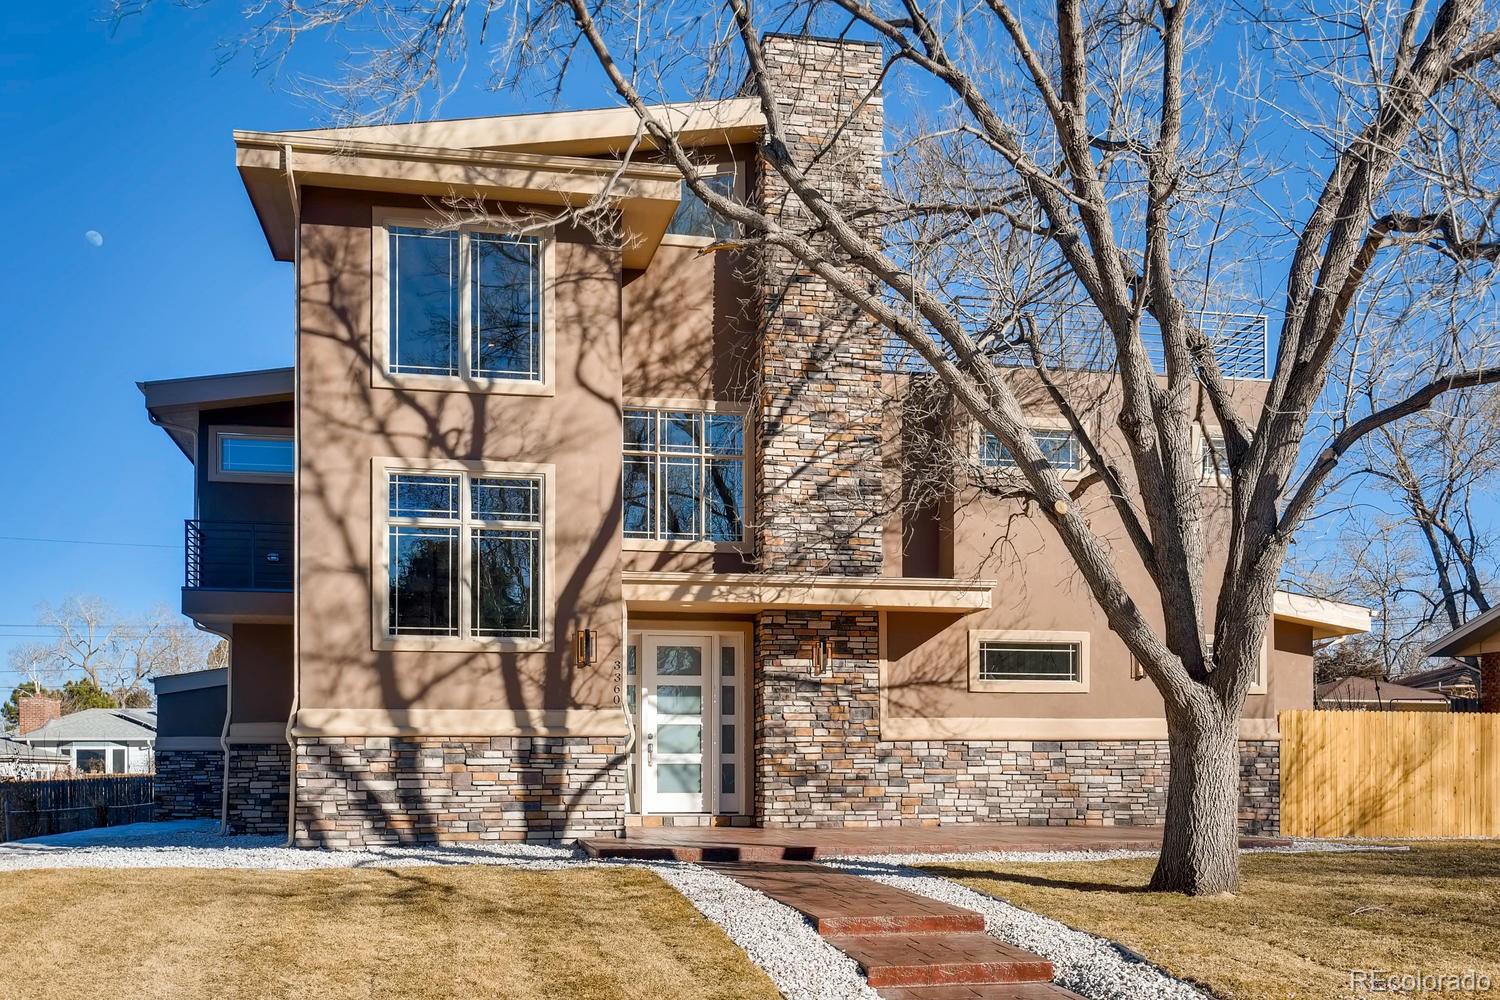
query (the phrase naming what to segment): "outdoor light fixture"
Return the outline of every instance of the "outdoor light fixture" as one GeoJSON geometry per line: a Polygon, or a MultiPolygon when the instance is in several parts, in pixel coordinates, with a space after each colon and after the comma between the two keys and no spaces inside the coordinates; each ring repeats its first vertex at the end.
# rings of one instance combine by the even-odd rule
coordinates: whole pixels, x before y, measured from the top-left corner
{"type": "Polygon", "coordinates": [[[596,630],[588,629],[582,629],[577,632],[575,643],[576,657],[578,665],[583,666],[591,665],[595,662],[597,634],[596,630]]]}
{"type": "Polygon", "coordinates": [[[815,671],[820,672],[825,672],[831,663],[833,653],[832,640],[826,637],[814,640],[812,647],[812,660],[815,671]]]}

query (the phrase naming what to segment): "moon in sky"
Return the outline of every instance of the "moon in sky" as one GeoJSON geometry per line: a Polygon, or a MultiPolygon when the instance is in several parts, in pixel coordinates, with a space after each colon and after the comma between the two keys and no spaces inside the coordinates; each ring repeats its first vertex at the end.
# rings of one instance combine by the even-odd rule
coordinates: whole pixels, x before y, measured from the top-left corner
{"type": "Polygon", "coordinates": [[[94,247],[98,247],[102,246],[104,242],[104,238],[102,234],[95,230],[89,230],[84,235],[85,240],[94,247]]]}

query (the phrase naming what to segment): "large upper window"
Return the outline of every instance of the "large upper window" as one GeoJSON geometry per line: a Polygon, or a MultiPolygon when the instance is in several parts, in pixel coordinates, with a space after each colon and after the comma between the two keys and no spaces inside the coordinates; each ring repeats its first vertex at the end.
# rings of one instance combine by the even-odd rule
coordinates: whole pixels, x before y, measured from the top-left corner
{"type": "Polygon", "coordinates": [[[384,299],[377,303],[378,370],[389,380],[462,379],[502,391],[535,392],[548,381],[548,305],[546,293],[549,238],[465,229],[455,231],[391,224],[377,228],[377,276],[384,299]]]}
{"type": "Polygon", "coordinates": [[[970,689],[974,691],[1056,693],[1086,691],[1088,686],[1088,632],[1044,632],[1025,630],[976,630],[970,632],[970,689]]]}
{"type": "Polygon", "coordinates": [[[385,548],[387,572],[384,629],[385,638],[418,637],[464,641],[537,640],[544,638],[544,544],[545,476],[465,471],[392,469],[385,474],[385,548]]]}
{"type": "Polygon", "coordinates": [[[291,429],[280,428],[216,428],[210,433],[211,465],[209,478],[216,481],[245,482],[286,481],[292,479],[294,468],[294,443],[291,429]]]}
{"type": "MultiPolygon", "coordinates": [[[[1034,429],[1032,433],[1044,457],[1056,469],[1063,471],[1076,471],[1081,468],[1080,449],[1076,438],[1070,431],[1063,429],[1034,429]]],[[[989,468],[1016,469],[1017,465],[1015,458],[999,441],[993,434],[986,430],[982,432],[980,454],[981,463],[989,468]]]]}
{"type": "MultiPolygon", "coordinates": [[[[712,239],[727,239],[737,235],[738,229],[735,224],[720,217],[694,192],[685,179],[681,184],[681,193],[678,207],[666,230],[667,234],[700,237],[712,239]]],[[[703,183],[715,193],[731,199],[735,194],[735,175],[731,173],[721,173],[702,177],[703,183]]]]}
{"type": "Polygon", "coordinates": [[[681,409],[629,408],[624,412],[624,533],[626,538],[678,541],[742,542],[745,530],[745,442],[743,413],[681,409]]]}

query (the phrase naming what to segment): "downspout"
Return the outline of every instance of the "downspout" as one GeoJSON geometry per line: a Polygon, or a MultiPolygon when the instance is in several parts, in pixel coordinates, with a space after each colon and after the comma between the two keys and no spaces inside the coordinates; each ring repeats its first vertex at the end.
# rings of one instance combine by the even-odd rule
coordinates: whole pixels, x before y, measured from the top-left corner
{"type": "Polygon", "coordinates": [[[296,750],[293,733],[300,702],[300,554],[300,431],[302,424],[300,408],[300,326],[301,304],[300,273],[301,240],[300,227],[300,199],[294,171],[292,146],[288,143],[283,146],[283,163],[293,214],[294,352],[293,405],[294,409],[293,426],[294,465],[293,476],[293,571],[292,582],[293,592],[292,695],[285,733],[288,750],[288,789],[287,846],[294,846],[297,802],[296,767],[296,750]]]}
{"type": "Polygon", "coordinates": [[[228,821],[230,760],[230,748],[229,735],[231,726],[233,681],[233,638],[229,639],[231,648],[226,664],[226,706],[220,741],[222,756],[221,807],[219,834],[226,836],[231,832],[228,821]]]}

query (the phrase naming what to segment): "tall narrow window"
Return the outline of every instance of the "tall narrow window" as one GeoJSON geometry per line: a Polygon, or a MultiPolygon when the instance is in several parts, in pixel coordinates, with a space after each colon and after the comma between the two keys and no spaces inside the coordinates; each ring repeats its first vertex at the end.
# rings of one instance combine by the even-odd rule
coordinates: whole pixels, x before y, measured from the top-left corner
{"type": "MultiPolygon", "coordinates": [[[[1034,429],[1032,433],[1045,459],[1056,469],[1064,471],[1078,471],[1081,466],[1077,440],[1070,431],[1061,429],[1034,429]]],[[[991,432],[983,431],[981,441],[980,456],[982,464],[991,468],[1013,469],[1017,467],[1016,459],[991,432]]]]}
{"type": "Polygon", "coordinates": [[[390,370],[395,373],[446,376],[459,375],[458,326],[458,241],[458,233],[392,227],[389,231],[389,302],[390,370]]]}
{"type": "Polygon", "coordinates": [[[543,636],[543,543],[544,480],[539,476],[514,476],[464,472],[413,472],[390,472],[387,481],[387,557],[389,569],[385,634],[389,637],[410,636],[484,640],[496,638],[535,639],[543,636]]]}
{"type": "Polygon", "coordinates": [[[623,465],[624,531],[627,538],[663,540],[733,542],[743,541],[745,498],[745,442],[743,414],[712,411],[661,409],[628,409],[624,415],[624,461],[623,465]]]}
{"type": "Polygon", "coordinates": [[[395,225],[386,227],[387,318],[385,370],[392,375],[458,378],[489,382],[541,383],[544,379],[544,241],[537,237],[465,229],[449,231],[395,225]]]}

